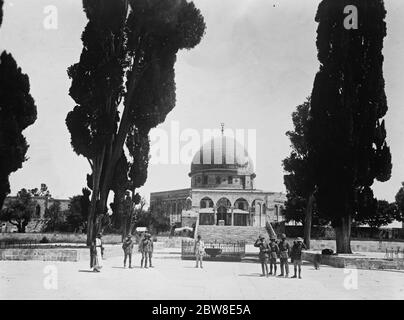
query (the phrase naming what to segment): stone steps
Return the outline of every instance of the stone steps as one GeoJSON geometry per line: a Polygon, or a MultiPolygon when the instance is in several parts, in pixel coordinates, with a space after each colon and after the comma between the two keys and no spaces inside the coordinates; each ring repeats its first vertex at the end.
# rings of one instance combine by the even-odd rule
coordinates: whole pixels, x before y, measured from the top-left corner
{"type": "Polygon", "coordinates": [[[26,233],[38,233],[43,232],[45,228],[48,221],[47,219],[33,219],[27,224],[26,229],[26,233]]]}

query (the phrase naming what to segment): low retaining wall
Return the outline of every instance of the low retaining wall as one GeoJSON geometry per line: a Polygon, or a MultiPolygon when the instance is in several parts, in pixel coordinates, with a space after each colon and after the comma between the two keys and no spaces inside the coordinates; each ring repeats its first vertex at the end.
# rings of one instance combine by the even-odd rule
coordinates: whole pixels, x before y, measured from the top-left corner
{"type": "Polygon", "coordinates": [[[74,262],[79,261],[80,257],[79,251],[75,249],[69,250],[71,249],[16,249],[0,249],[0,260],[29,260],[52,261],[69,261],[74,262]]]}
{"type": "MultiPolygon", "coordinates": [[[[50,243],[86,243],[87,235],[82,233],[0,233],[0,241],[8,241],[12,240],[21,241],[34,241],[39,242],[44,236],[48,239],[50,243]]],[[[102,236],[103,243],[108,244],[114,244],[121,243],[121,235],[117,234],[107,234],[102,236]]]]}
{"type": "Polygon", "coordinates": [[[192,238],[186,237],[169,237],[157,236],[157,243],[161,243],[164,247],[169,248],[180,248],[183,240],[192,240],[192,238]]]}
{"type": "MultiPolygon", "coordinates": [[[[390,250],[392,249],[397,250],[397,248],[400,248],[400,251],[404,251],[404,242],[387,241],[355,240],[351,240],[351,248],[353,252],[385,252],[387,248],[390,250]]],[[[336,251],[336,240],[310,240],[310,250],[320,250],[327,248],[329,248],[336,251]]]]}
{"type": "Polygon", "coordinates": [[[302,259],[310,262],[314,263],[317,254],[321,256],[321,264],[323,264],[339,268],[350,268],[354,267],[360,269],[381,270],[386,269],[395,270],[404,270],[404,259],[389,260],[366,257],[362,257],[353,255],[351,257],[335,255],[322,255],[318,252],[306,251],[302,251],[302,259]]]}

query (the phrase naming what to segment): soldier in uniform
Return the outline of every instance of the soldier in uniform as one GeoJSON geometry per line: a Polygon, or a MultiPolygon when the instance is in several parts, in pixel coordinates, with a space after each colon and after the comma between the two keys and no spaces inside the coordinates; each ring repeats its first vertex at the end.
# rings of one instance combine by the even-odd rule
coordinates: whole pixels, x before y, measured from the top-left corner
{"type": "Polygon", "coordinates": [[[151,239],[151,235],[148,233],[146,233],[144,238],[142,247],[143,251],[142,260],[142,265],[143,263],[143,259],[145,263],[143,267],[148,268],[147,263],[149,259],[150,268],[151,266],[152,268],[151,261],[151,256],[153,249],[153,244],[151,239]]]}
{"type": "Polygon", "coordinates": [[[144,246],[144,242],[146,239],[146,234],[142,234],[140,239],[139,241],[138,250],[141,254],[141,268],[143,268],[145,257],[144,246]]]}
{"type": "Polygon", "coordinates": [[[154,245],[152,237],[151,239],[151,234],[148,234],[148,237],[150,241],[149,244],[148,253],[149,263],[149,267],[152,268],[153,268],[152,262],[152,258],[154,249],[154,245]]]}
{"type": "Polygon", "coordinates": [[[291,251],[291,258],[293,259],[294,269],[294,276],[291,277],[293,278],[297,278],[297,268],[298,270],[298,276],[300,280],[301,278],[301,270],[302,260],[301,258],[302,250],[306,249],[306,247],[303,242],[303,238],[298,237],[296,241],[295,241],[291,251]]]}
{"type": "Polygon", "coordinates": [[[270,248],[269,258],[270,266],[270,270],[269,275],[272,275],[276,276],[277,268],[277,266],[276,261],[279,254],[279,248],[275,240],[276,239],[272,237],[270,240],[269,246],[270,248]]]}
{"type": "Polygon", "coordinates": [[[280,263],[281,275],[280,273],[279,277],[288,277],[289,275],[289,269],[288,260],[290,253],[290,248],[289,244],[286,240],[286,236],[287,235],[283,234],[281,236],[281,240],[278,245],[279,249],[280,263]]]}
{"type": "Polygon", "coordinates": [[[262,271],[262,276],[269,276],[268,269],[268,261],[270,249],[268,244],[265,240],[265,239],[261,234],[258,239],[256,241],[254,245],[254,246],[259,248],[260,252],[259,253],[259,258],[261,263],[262,271]]]}
{"type": "Polygon", "coordinates": [[[132,268],[131,263],[132,257],[132,253],[134,244],[131,238],[131,235],[128,235],[124,241],[122,245],[122,247],[124,251],[124,268],[126,268],[126,263],[128,256],[129,258],[129,268],[132,268]]]}

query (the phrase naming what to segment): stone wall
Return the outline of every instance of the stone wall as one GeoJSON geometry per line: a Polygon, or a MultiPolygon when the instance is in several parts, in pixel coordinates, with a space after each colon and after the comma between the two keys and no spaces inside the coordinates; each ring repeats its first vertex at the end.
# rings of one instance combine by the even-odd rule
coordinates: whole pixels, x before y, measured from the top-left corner
{"type": "Polygon", "coordinates": [[[182,225],[180,226],[184,227],[185,226],[190,227],[192,228],[195,223],[196,225],[197,219],[197,217],[183,216],[182,219],[182,225]]]}
{"type": "MultiPolygon", "coordinates": [[[[341,268],[356,268],[360,269],[381,270],[385,269],[392,270],[404,270],[404,260],[402,259],[391,260],[370,258],[366,257],[351,256],[351,257],[346,256],[332,255],[321,255],[321,264],[329,265],[334,267],[341,268]]],[[[318,253],[311,251],[302,251],[302,259],[314,263],[315,258],[318,253]]]]}
{"type": "Polygon", "coordinates": [[[74,262],[79,261],[80,257],[78,250],[72,249],[42,249],[38,248],[34,249],[21,249],[13,248],[11,249],[0,249],[0,260],[30,260],[53,261],[69,261],[74,262]]]}
{"type": "Polygon", "coordinates": [[[260,234],[261,234],[268,238],[267,232],[264,227],[238,226],[220,226],[202,225],[198,225],[198,234],[200,234],[205,242],[211,241],[226,242],[245,241],[248,243],[254,243],[260,234]]]}
{"type": "MultiPolygon", "coordinates": [[[[50,243],[86,243],[87,234],[77,233],[0,233],[0,241],[8,241],[12,240],[19,241],[35,241],[39,242],[44,236],[48,239],[50,243]]],[[[110,244],[121,243],[121,235],[115,234],[108,234],[103,236],[103,243],[110,244]]]]}
{"type": "MultiPolygon", "coordinates": [[[[353,252],[383,252],[387,249],[391,250],[392,249],[397,250],[397,248],[400,248],[400,251],[404,251],[404,242],[386,241],[357,240],[351,240],[351,248],[353,252]]],[[[336,251],[336,244],[335,240],[310,240],[310,250],[321,250],[327,248],[329,248],[336,251]]]]}

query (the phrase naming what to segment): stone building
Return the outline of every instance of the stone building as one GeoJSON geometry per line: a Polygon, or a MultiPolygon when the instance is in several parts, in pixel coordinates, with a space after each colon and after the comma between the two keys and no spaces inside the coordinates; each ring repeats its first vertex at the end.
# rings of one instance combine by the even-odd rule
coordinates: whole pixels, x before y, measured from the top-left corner
{"type": "MultiPolygon", "coordinates": [[[[60,210],[62,213],[68,210],[70,200],[66,199],[56,199],[48,197],[40,196],[33,196],[32,199],[35,203],[35,207],[34,212],[29,223],[26,228],[26,232],[41,232],[45,226],[47,221],[48,221],[45,217],[45,212],[50,206],[56,202],[60,202],[60,210]]],[[[2,222],[1,228],[1,232],[8,232],[16,227],[9,223],[2,222]]],[[[5,208],[17,198],[14,196],[7,196],[2,207],[5,208]]]]}
{"type": "Polygon", "coordinates": [[[259,233],[266,233],[267,222],[284,222],[283,210],[286,199],[285,193],[264,191],[256,188],[255,181],[254,165],[246,150],[234,139],[223,135],[212,139],[201,147],[192,160],[189,176],[191,180],[191,187],[184,189],[150,193],[150,208],[170,217],[170,222],[178,226],[196,226],[196,232],[211,239],[228,241],[243,240],[251,241],[256,238],[259,233]]]}

